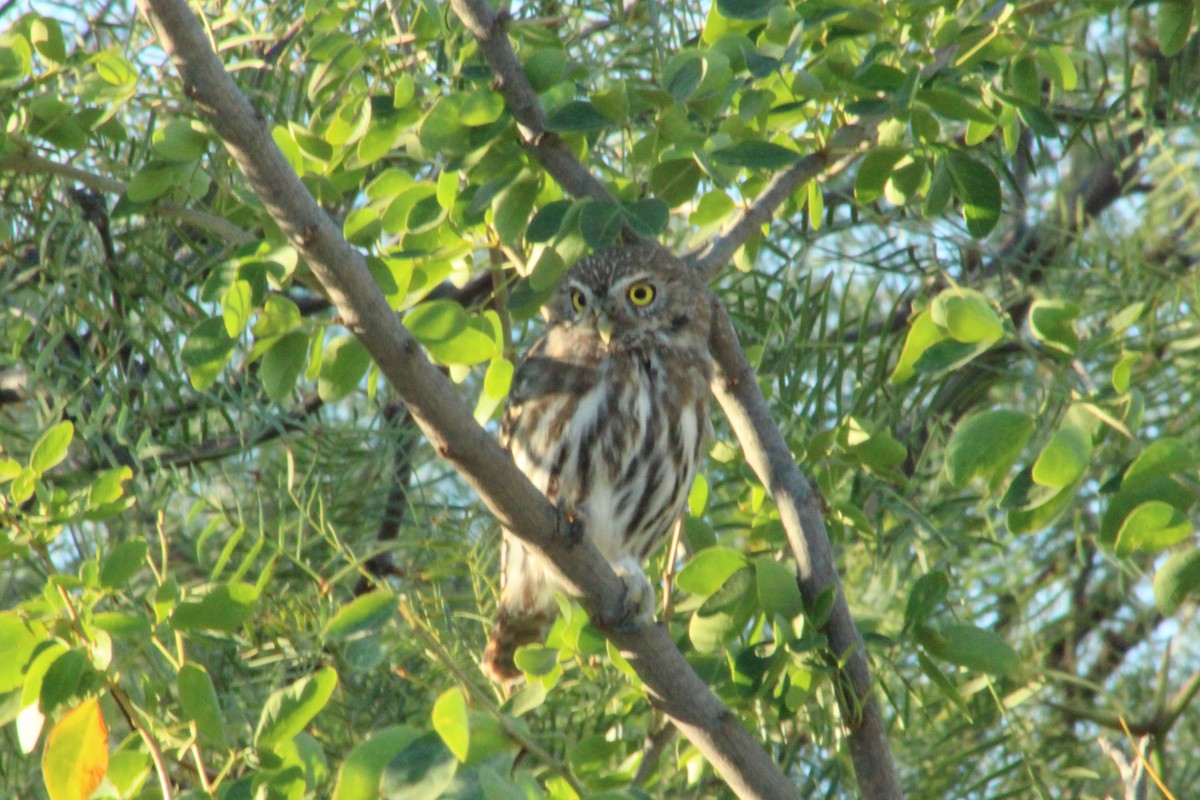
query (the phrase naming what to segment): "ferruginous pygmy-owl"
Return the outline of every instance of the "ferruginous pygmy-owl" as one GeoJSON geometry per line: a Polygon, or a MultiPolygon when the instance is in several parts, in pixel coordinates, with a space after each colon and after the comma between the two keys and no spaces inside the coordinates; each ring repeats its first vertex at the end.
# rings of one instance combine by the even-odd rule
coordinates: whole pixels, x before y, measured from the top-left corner
{"type": "MultiPolygon", "coordinates": [[[[641,565],[681,515],[710,431],[709,402],[711,366],[708,348],[711,316],[707,292],[687,265],[655,243],[611,249],[583,258],[566,273],[548,306],[546,332],[531,346],[515,372],[500,436],[519,467],[548,498],[582,522],[584,531],[625,582],[627,603],[642,622],[653,616],[654,593],[641,565]]],[[[556,613],[555,580],[543,561],[506,530],[503,537],[501,595],[484,662],[493,679],[508,684],[521,676],[512,659],[517,647],[543,639],[556,613]]]]}

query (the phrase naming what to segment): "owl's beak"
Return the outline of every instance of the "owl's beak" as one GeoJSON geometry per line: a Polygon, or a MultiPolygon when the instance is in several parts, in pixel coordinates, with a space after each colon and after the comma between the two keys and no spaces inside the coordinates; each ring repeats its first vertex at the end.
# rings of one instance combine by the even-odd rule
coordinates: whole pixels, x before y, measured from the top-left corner
{"type": "Polygon", "coordinates": [[[601,311],[597,313],[596,324],[596,329],[605,347],[609,344],[613,331],[613,319],[606,313],[601,311]]]}

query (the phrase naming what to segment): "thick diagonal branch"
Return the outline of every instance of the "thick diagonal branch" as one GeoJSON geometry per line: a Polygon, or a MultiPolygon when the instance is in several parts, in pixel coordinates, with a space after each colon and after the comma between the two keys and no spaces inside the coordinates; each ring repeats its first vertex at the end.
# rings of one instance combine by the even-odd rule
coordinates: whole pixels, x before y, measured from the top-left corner
{"type": "Polygon", "coordinates": [[[751,366],[741,348],[727,313],[719,303],[714,302],[714,329],[711,346],[717,367],[713,383],[714,392],[743,448],[747,460],[775,502],[797,564],[799,587],[810,608],[825,591],[834,591],[833,611],[824,629],[842,667],[841,671],[852,694],[842,693],[842,716],[850,730],[849,743],[862,798],[901,798],[900,786],[878,703],[873,694],[871,676],[863,642],[843,595],[822,513],[823,501],[804,477],[774,423],[751,366]]]}
{"type": "Polygon", "coordinates": [[[435,449],[456,468],[502,524],[548,561],[569,593],[580,598],[609,638],[626,654],[657,705],[664,710],[740,796],[750,798],[795,798],[795,789],[737,719],[720,702],[691,669],[662,626],[647,625],[629,633],[605,622],[622,618],[623,585],[591,542],[563,536],[558,514],[492,438],[477,423],[451,383],[423,354],[375,285],[362,255],[345,241],[339,229],[320,208],[271,139],[268,130],[216,58],[204,30],[184,0],[138,0],[183,80],[185,91],[211,123],[254,191],[326,290],[347,328],[359,338],[435,449]]]}

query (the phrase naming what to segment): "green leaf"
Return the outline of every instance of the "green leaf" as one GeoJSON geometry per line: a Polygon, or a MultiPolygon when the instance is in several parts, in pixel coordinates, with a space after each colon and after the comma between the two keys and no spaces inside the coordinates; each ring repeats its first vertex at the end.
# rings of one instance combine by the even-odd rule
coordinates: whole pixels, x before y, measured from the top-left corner
{"type": "Polygon", "coordinates": [[[739,624],[738,618],[732,613],[721,612],[707,615],[693,614],[689,620],[688,631],[689,640],[696,651],[703,654],[717,653],[723,650],[726,643],[737,629],[739,624]]]}
{"type": "Polygon", "coordinates": [[[907,154],[907,149],[899,147],[877,147],[868,152],[859,165],[855,181],[855,197],[861,203],[870,203],[880,198],[897,162],[907,154]]]}
{"type": "Polygon", "coordinates": [[[26,620],[13,611],[0,612],[0,651],[5,655],[0,660],[0,696],[21,687],[25,679],[23,671],[30,660],[38,644],[45,640],[45,629],[38,623],[26,620]]]}
{"type": "Polygon", "coordinates": [[[751,20],[759,20],[767,18],[772,8],[776,6],[778,0],[717,0],[716,7],[720,14],[728,19],[751,20]]]}
{"type": "Polygon", "coordinates": [[[131,178],[126,189],[126,195],[133,203],[146,203],[156,200],[177,187],[181,187],[189,180],[192,169],[191,165],[159,162],[150,162],[131,178]]]}
{"type": "Polygon", "coordinates": [[[519,647],[514,655],[514,665],[527,675],[538,676],[548,675],[556,669],[558,664],[558,653],[557,649],[536,644],[519,647]]]}
{"type": "Polygon", "coordinates": [[[397,606],[396,596],[390,592],[380,591],[372,591],[356,598],[341,608],[329,621],[323,629],[323,636],[330,639],[346,638],[362,631],[381,626],[391,618],[397,606]]]}
{"type": "Polygon", "coordinates": [[[454,687],[441,694],[435,702],[432,711],[432,725],[442,740],[459,761],[466,761],[470,745],[470,728],[465,695],[459,687],[454,687]]]}
{"type": "Polygon", "coordinates": [[[498,357],[491,361],[485,375],[483,387],[484,394],[491,398],[499,400],[507,396],[515,369],[514,364],[506,358],[498,357]]]}
{"type": "Polygon", "coordinates": [[[60,25],[55,19],[48,17],[38,17],[31,22],[29,32],[29,39],[36,51],[48,61],[61,65],[66,59],[66,51],[64,39],[60,25]]]}
{"type": "Polygon", "coordinates": [[[253,585],[240,582],[231,582],[216,585],[198,600],[181,602],[175,608],[171,616],[171,623],[177,629],[183,631],[196,630],[235,631],[252,615],[258,598],[258,592],[253,585]]]}
{"type": "Polygon", "coordinates": [[[1008,71],[1008,90],[1019,99],[1032,106],[1040,106],[1042,99],[1041,84],[1038,72],[1036,59],[1029,55],[1022,55],[1014,60],[1011,64],[1008,71]]]}
{"type": "Polygon", "coordinates": [[[620,206],[609,202],[593,201],[582,203],[580,210],[579,228],[585,242],[592,250],[599,251],[614,245],[621,230],[622,215],[620,206]]]}
{"type": "Polygon", "coordinates": [[[168,161],[175,162],[191,162],[197,160],[203,156],[207,147],[208,139],[203,133],[195,129],[190,122],[182,119],[175,119],[155,131],[152,140],[152,147],[159,156],[168,161]]]}
{"type": "Polygon", "coordinates": [[[145,562],[148,549],[146,542],[142,540],[133,540],[118,544],[104,559],[100,568],[100,584],[107,588],[120,588],[125,586],[142,567],[145,562]]]}
{"type": "Polygon", "coordinates": [[[693,158],[682,158],[678,159],[668,159],[656,164],[651,172],[650,187],[654,195],[667,203],[669,207],[675,208],[691,200],[695,193],[703,176],[702,170],[693,158]]]}
{"type": "Polygon", "coordinates": [[[1174,614],[1189,596],[1196,593],[1200,586],[1200,548],[1193,548],[1182,552],[1173,554],[1156,573],[1153,582],[1153,588],[1156,606],[1163,615],[1168,616],[1174,614]]]}
{"type": "Polygon", "coordinates": [[[676,585],[682,590],[694,595],[709,596],[716,592],[735,572],[747,566],[747,560],[742,551],[726,547],[711,547],[696,554],[680,571],[676,578],[676,585]]]}
{"type": "Polygon", "coordinates": [[[332,796],[332,800],[378,800],[380,778],[388,764],[421,735],[416,730],[404,725],[397,725],[374,731],[367,740],[359,743],[352,749],[340,767],[332,796]]]}
{"type": "Polygon", "coordinates": [[[259,375],[265,392],[272,401],[281,402],[289,396],[303,370],[309,346],[309,337],[302,332],[297,331],[282,336],[269,347],[263,357],[259,375]]]}
{"type": "Polygon", "coordinates": [[[1182,541],[1192,534],[1193,528],[1187,516],[1174,506],[1163,501],[1153,500],[1138,505],[1125,519],[1117,535],[1114,547],[1117,556],[1127,556],[1139,551],[1154,554],[1182,541]]]}
{"type": "Polygon", "coordinates": [[[318,396],[326,402],[334,402],[347,396],[356,389],[366,372],[371,362],[370,357],[365,348],[353,335],[345,334],[335,338],[326,345],[321,364],[318,382],[318,396]]]}
{"type": "Polygon", "coordinates": [[[962,153],[951,153],[947,161],[955,194],[963,204],[963,214],[969,234],[980,239],[990,233],[999,220],[1001,205],[1001,191],[998,179],[989,167],[962,153]]]}
{"type": "Polygon", "coordinates": [[[504,109],[504,101],[502,95],[495,91],[485,88],[478,88],[463,94],[459,114],[459,122],[469,127],[476,127],[488,125],[499,119],[504,109]]]}
{"type": "Polygon", "coordinates": [[[640,235],[647,238],[654,238],[665,230],[669,219],[669,208],[666,202],[657,198],[645,198],[626,205],[623,209],[624,216],[629,225],[640,235]]]}
{"type": "Polygon", "coordinates": [[[519,244],[527,229],[530,215],[539,190],[538,182],[534,180],[519,180],[510,184],[495,197],[492,203],[493,222],[498,236],[503,243],[514,246],[519,244]]]}
{"type": "Polygon", "coordinates": [[[943,116],[963,121],[972,121],[983,124],[995,124],[996,120],[993,115],[976,105],[974,95],[969,96],[954,89],[938,89],[925,89],[918,92],[916,98],[935,112],[943,116]]]}
{"type": "Polygon", "coordinates": [[[803,601],[798,587],[796,574],[794,570],[770,557],[762,557],[754,561],[757,595],[759,605],[769,618],[777,615],[790,620],[799,615],[803,610],[803,601]]]}
{"type": "Polygon", "coordinates": [[[905,627],[924,624],[937,608],[945,599],[949,590],[949,581],[945,573],[941,570],[933,570],[917,578],[909,593],[905,611],[905,627]]]}
{"type": "Polygon", "coordinates": [[[991,631],[965,624],[954,623],[935,628],[920,626],[917,630],[918,639],[927,651],[935,657],[974,671],[1004,676],[1014,674],[1021,666],[1019,655],[999,635],[991,631]]]}
{"type": "Polygon", "coordinates": [[[958,488],[964,487],[976,475],[995,482],[1006,473],[1020,453],[1034,430],[1034,420],[1028,414],[1014,410],[998,409],[978,413],[959,423],[946,447],[945,470],[950,483],[958,488]]]}
{"type": "Polygon", "coordinates": [[[418,130],[418,137],[422,147],[432,151],[442,151],[455,152],[467,149],[470,141],[469,130],[460,120],[460,112],[462,104],[462,95],[450,94],[440,98],[422,121],[418,130]]]}
{"type": "Polygon", "coordinates": [[[732,166],[755,169],[778,170],[793,164],[802,158],[802,154],[796,151],[771,142],[756,140],[746,140],[711,152],[711,158],[715,162],[732,166]]]}
{"type": "Polygon", "coordinates": [[[902,383],[915,375],[914,365],[929,348],[947,338],[947,334],[933,320],[928,310],[921,310],[910,319],[908,332],[896,365],[889,379],[892,384],[902,383]]]}
{"type": "Polygon", "coordinates": [[[70,444],[73,438],[74,428],[72,421],[64,421],[56,424],[43,433],[33,447],[30,460],[30,469],[38,476],[48,471],[60,463],[66,458],[70,444]]]}
{"type": "Polygon", "coordinates": [[[983,294],[974,290],[957,288],[944,291],[935,298],[930,308],[931,317],[935,323],[946,330],[955,341],[969,343],[994,342],[1003,336],[1003,326],[999,316],[983,294]]]}
{"type": "Polygon", "coordinates": [[[326,705],[338,681],[337,672],[331,667],[324,667],[313,675],[304,677],[288,686],[271,694],[262,711],[253,740],[258,748],[269,748],[292,738],[303,731],[311,721],[326,705]]]}
{"type": "Polygon", "coordinates": [[[381,218],[378,210],[370,205],[352,210],[347,216],[343,224],[343,235],[348,242],[356,246],[365,248],[370,247],[378,241],[381,235],[383,227],[381,218]]]}
{"type": "Polygon", "coordinates": [[[547,114],[546,129],[552,132],[562,134],[584,134],[599,130],[611,124],[610,120],[591,103],[586,101],[571,101],[554,109],[547,114]]]}
{"type": "Polygon", "coordinates": [[[222,317],[227,335],[232,339],[238,337],[246,327],[254,310],[253,301],[253,288],[250,282],[246,280],[236,280],[228,288],[222,298],[222,317]]]}
{"type": "Polygon", "coordinates": [[[448,300],[433,300],[421,304],[411,310],[404,318],[404,325],[435,359],[442,363],[470,365],[488,360],[496,353],[496,343],[494,339],[471,326],[469,316],[458,303],[448,300]]]}
{"type": "Polygon", "coordinates": [[[1080,308],[1073,303],[1059,300],[1037,300],[1030,306],[1029,317],[1029,327],[1033,336],[1048,348],[1068,356],[1073,355],[1081,342],[1072,322],[1080,315],[1080,308]]]}
{"type": "Polygon", "coordinates": [[[531,244],[543,243],[549,241],[557,235],[568,210],[573,202],[569,200],[558,200],[547,204],[539,209],[530,221],[525,231],[525,242],[531,244]]]}
{"type": "Polygon", "coordinates": [[[1189,0],[1163,0],[1159,4],[1155,22],[1161,53],[1168,58],[1179,54],[1187,43],[1190,35],[1195,5],[1189,0]]]}
{"type": "Polygon", "coordinates": [[[190,381],[193,387],[198,390],[206,389],[214,382],[228,360],[236,342],[228,334],[223,318],[214,317],[203,320],[189,333],[181,354],[182,361],[188,369],[190,381]]]}
{"type": "Polygon", "coordinates": [[[0,86],[11,86],[21,83],[32,73],[32,55],[33,51],[28,40],[16,32],[6,34],[0,41],[0,86]]]}
{"type": "Polygon", "coordinates": [[[440,797],[451,785],[457,771],[459,761],[435,732],[430,732],[412,742],[387,765],[377,788],[378,797],[390,800],[429,800],[440,797]]]}
{"type": "Polygon", "coordinates": [[[1091,437],[1084,431],[1074,427],[1065,427],[1057,431],[1042,451],[1033,466],[1031,476],[1034,482],[1043,486],[1061,488],[1073,483],[1083,475],[1090,462],[1092,447],[1091,437]]]}
{"type": "Polygon", "coordinates": [[[263,340],[282,335],[291,331],[301,324],[301,316],[297,306],[291,299],[279,294],[270,294],[266,298],[258,319],[252,328],[252,332],[256,339],[263,340]]]}
{"type": "Polygon", "coordinates": [[[1113,367],[1111,381],[1114,389],[1117,393],[1123,394],[1129,390],[1132,376],[1133,366],[1143,359],[1143,354],[1138,352],[1127,352],[1122,354],[1120,358],[1113,367]]]}
{"type": "Polygon", "coordinates": [[[377,285],[392,309],[399,309],[405,304],[415,271],[411,260],[398,258],[379,258],[371,256],[366,259],[368,268],[377,285]]]}
{"type": "Polygon", "coordinates": [[[679,103],[686,102],[698,89],[705,75],[706,66],[703,54],[695,49],[686,49],[677,52],[669,59],[663,68],[661,82],[662,87],[679,103]]]}
{"type": "Polygon", "coordinates": [[[188,662],[179,669],[177,677],[177,686],[181,705],[186,719],[195,723],[200,736],[210,745],[221,746],[227,742],[224,727],[224,719],[213,683],[208,673],[203,666],[188,662]]]}

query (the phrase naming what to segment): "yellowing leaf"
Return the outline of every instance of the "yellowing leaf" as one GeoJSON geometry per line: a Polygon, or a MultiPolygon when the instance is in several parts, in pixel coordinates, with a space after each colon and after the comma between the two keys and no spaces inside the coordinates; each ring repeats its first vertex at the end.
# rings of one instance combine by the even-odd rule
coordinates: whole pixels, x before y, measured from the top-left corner
{"type": "Polygon", "coordinates": [[[91,698],[72,710],[53,727],[48,736],[42,760],[43,777],[50,800],[85,800],[100,784],[108,769],[108,753],[107,730],[97,699],[91,698]]]}

